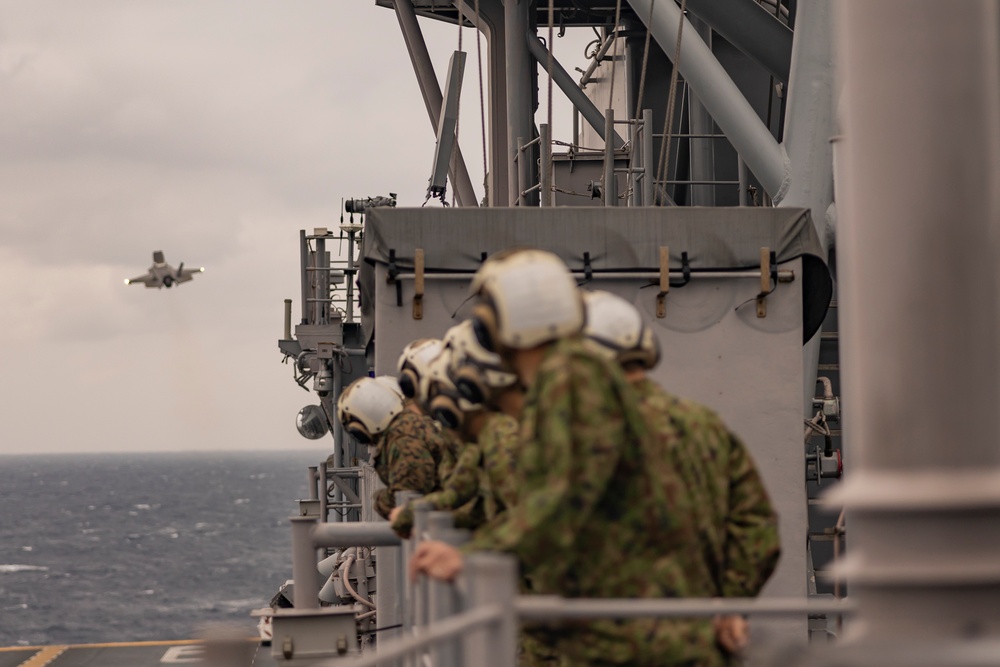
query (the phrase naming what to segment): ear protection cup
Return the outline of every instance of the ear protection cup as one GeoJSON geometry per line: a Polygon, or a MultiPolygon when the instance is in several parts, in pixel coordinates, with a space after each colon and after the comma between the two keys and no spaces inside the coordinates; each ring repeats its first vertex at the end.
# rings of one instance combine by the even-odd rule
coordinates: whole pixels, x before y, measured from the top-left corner
{"type": "Polygon", "coordinates": [[[351,421],[345,426],[345,430],[351,435],[360,443],[365,445],[369,445],[373,443],[373,439],[367,428],[358,421],[351,421]]]}
{"type": "Polygon", "coordinates": [[[461,397],[474,404],[484,404],[490,392],[488,387],[484,383],[480,372],[473,366],[466,364],[461,367],[457,370],[452,378],[457,390],[461,397]]]}
{"type": "Polygon", "coordinates": [[[419,382],[416,372],[410,368],[406,368],[400,372],[398,380],[401,389],[405,397],[409,399],[415,398],[417,393],[419,382]]]}
{"type": "Polygon", "coordinates": [[[457,430],[461,427],[464,420],[464,413],[459,407],[456,400],[452,397],[445,394],[439,394],[430,401],[429,407],[429,411],[432,417],[446,427],[453,430],[457,430]]]}
{"type": "Polygon", "coordinates": [[[496,344],[498,340],[498,326],[496,314],[494,309],[489,303],[479,303],[474,307],[471,319],[473,324],[473,331],[479,344],[486,350],[494,353],[498,353],[498,348],[496,344]]]}
{"type": "Polygon", "coordinates": [[[652,327],[646,326],[644,328],[639,347],[643,354],[642,360],[647,370],[650,370],[657,366],[660,360],[661,352],[658,339],[652,327]]]}

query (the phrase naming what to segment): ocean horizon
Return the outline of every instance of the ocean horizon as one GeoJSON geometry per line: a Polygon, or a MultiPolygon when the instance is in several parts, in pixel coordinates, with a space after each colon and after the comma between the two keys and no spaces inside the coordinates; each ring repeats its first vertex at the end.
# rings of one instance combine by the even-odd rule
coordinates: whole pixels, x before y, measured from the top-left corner
{"type": "Polygon", "coordinates": [[[249,635],[256,631],[250,611],[265,606],[291,574],[290,517],[298,513],[296,499],[307,497],[307,468],[325,459],[327,452],[318,448],[311,450],[227,452],[141,452],[78,454],[17,454],[0,456],[0,646],[17,646],[191,639],[205,623],[223,623],[245,626],[249,635]]]}

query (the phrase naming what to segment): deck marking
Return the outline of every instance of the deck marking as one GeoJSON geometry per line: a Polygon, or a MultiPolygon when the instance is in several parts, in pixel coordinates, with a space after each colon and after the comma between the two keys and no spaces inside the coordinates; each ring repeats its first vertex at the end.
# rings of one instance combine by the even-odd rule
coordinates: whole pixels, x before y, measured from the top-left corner
{"type": "Polygon", "coordinates": [[[68,646],[52,646],[44,648],[26,661],[22,663],[19,667],[44,667],[52,662],[55,658],[59,656],[67,650],[68,646]]]}

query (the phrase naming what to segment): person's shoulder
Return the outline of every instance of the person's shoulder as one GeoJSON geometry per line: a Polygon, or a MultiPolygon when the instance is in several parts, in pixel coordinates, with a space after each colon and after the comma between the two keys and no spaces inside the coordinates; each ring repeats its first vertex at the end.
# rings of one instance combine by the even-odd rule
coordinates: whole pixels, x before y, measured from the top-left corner
{"type": "Polygon", "coordinates": [[[720,416],[710,407],[693,399],[673,394],[651,379],[647,377],[634,385],[642,403],[649,407],[668,412],[676,418],[688,421],[717,425],[724,428],[724,423],[720,416]]]}
{"type": "Polygon", "coordinates": [[[423,433],[430,433],[436,431],[434,421],[425,415],[416,413],[407,409],[394,417],[386,431],[388,432],[404,434],[423,433]]]}
{"type": "Polygon", "coordinates": [[[580,336],[569,336],[558,340],[552,346],[543,360],[539,372],[549,374],[555,377],[593,376],[606,378],[608,383],[624,382],[624,377],[620,366],[615,362],[602,356],[587,345],[580,336]]]}

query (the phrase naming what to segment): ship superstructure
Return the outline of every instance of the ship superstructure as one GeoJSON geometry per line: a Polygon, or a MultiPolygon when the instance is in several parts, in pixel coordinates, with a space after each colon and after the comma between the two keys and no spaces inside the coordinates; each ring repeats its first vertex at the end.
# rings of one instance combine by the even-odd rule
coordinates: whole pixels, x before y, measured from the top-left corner
{"type": "MultiPolygon", "coordinates": [[[[323,237],[351,236],[347,273],[359,291],[360,326],[350,344],[315,356],[328,359],[336,388],[363,373],[392,374],[401,347],[416,337],[436,337],[464,316],[467,282],[484,258],[508,246],[538,246],[560,254],[584,286],[611,290],[633,301],[655,325],[666,355],[659,380],[669,389],[711,405],[746,439],[779,508],[784,551],[781,564],[759,604],[782,618],[756,618],[758,662],[769,664],[768,647],[798,647],[844,635],[843,597],[856,586],[882,606],[908,598],[899,588],[941,592],[951,576],[920,556],[909,571],[899,545],[925,543],[913,535],[881,536],[843,564],[848,515],[820,498],[852,465],[841,446],[839,305],[832,277],[869,260],[869,249],[852,246],[853,258],[838,258],[835,164],[842,168],[849,130],[840,126],[856,102],[834,78],[835,13],[841,22],[840,50],[882,27],[896,29],[886,6],[904,12],[902,4],[797,2],[630,0],[619,2],[378,0],[397,17],[438,143],[429,167],[428,196],[454,206],[413,209],[366,205],[364,224],[337,235],[317,229],[303,275],[324,275],[323,237]],[[457,50],[447,72],[434,73],[417,16],[467,27],[487,60],[482,66],[484,153],[490,155],[482,195],[477,192],[455,135],[461,77],[470,55],[457,50]],[[552,42],[575,29],[595,32],[589,67],[573,73],[553,55],[552,42]],[[552,114],[539,107],[540,90],[559,90],[574,105],[573,141],[553,142],[552,114]],[[883,548],[899,561],[863,565],[883,548]],[[834,579],[830,570],[863,574],[834,579]],[[365,368],[342,364],[353,355],[365,368]]],[[[428,598],[399,580],[407,549],[374,522],[366,499],[377,482],[335,425],[335,455],[316,471],[318,515],[304,522],[335,523],[354,516],[364,519],[353,539],[375,530],[351,550],[351,527],[298,526],[309,548],[324,547],[339,564],[353,558],[351,567],[330,574],[344,603],[360,601],[351,582],[367,587],[380,647],[418,632],[434,634],[444,602],[420,613],[428,598]]],[[[996,3],[980,2],[948,17],[951,22],[980,22],[976,45],[958,49],[942,34],[936,44],[975,71],[962,86],[982,88],[970,114],[983,123],[982,109],[995,109],[998,86],[983,73],[995,71],[996,3]]],[[[918,503],[900,488],[883,494],[857,482],[832,495],[854,509],[861,526],[875,520],[896,528],[949,510],[918,503]]],[[[892,612],[861,607],[854,646],[877,645],[884,659],[881,622],[898,637],[907,634],[892,612]]],[[[846,81],[876,79],[877,58],[900,59],[885,44],[865,44],[873,56],[871,72],[841,53],[846,81]]],[[[984,563],[961,582],[973,602],[997,586],[984,563]]],[[[995,126],[975,159],[995,178],[997,150],[995,126]]],[[[970,490],[968,504],[990,509],[978,525],[997,527],[994,501],[970,490]]],[[[915,19],[893,44],[900,52],[930,26],[915,19]]],[[[847,397],[845,412],[862,425],[871,409],[847,397]]],[[[448,535],[446,518],[426,517],[423,532],[448,535]]],[[[425,654],[450,665],[458,659],[455,644],[425,654]]],[[[931,99],[923,87],[898,85],[902,99],[931,99]]],[[[869,104],[859,124],[891,123],[869,104]]],[[[526,600],[518,607],[521,621],[544,616],[526,600]]],[[[944,642],[958,664],[976,652],[944,642]]],[[[934,14],[928,3],[910,3],[904,13],[934,14]]],[[[935,477],[935,492],[946,504],[948,479],[935,477]]],[[[858,649],[843,648],[844,664],[861,664],[858,649]]],[[[995,214],[995,199],[974,208],[978,217],[995,214]]],[[[996,477],[996,468],[971,481],[977,489],[996,477]]],[[[884,167],[906,172],[897,155],[889,155],[884,167]]],[[[889,474],[870,478],[904,486],[903,478],[889,474]]],[[[977,564],[996,549],[993,544],[971,556],[977,564]]],[[[376,640],[362,625],[360,646],[376,640]]],[[[870,379],[856,366],[855,387],[870,379]]],[[[900,610],[898,618],[916,619],[920,613],[900,610]]],[[[311,606],[311,590],[296,602],[311,606]]],[[[310,560],[299,551],[300,573],[310,560]]],[[[997,453],[996,438],[984,450],[997,453]]]]}
{"type": "Polygon", "coordinates": [[[996,224],[1000,217],[1000,3],[989,0],[942,3],[912,0],[375,0],[405,40],[438,147],[428,157],[428,203],[422,208],[397,208],[394,194],[349,199],[339,226],[301,232],[301,295],[287,301],[281,351],[298,384],[316,396],[299,414],[299,431],[308,438],[329,438],[332,453],[309,471],[312,491],[293,520],[293,578],[260,614],[270,631],[269,659],[278,664],[514,664],[517,624],[557,618],[751,614],[755,635],[750,665],[1000,665],[1000,442],[994,406],[999,402],[996,224]],[[512,562],[492,555],[472,556],[458,586],[407,582],[404,563],[416,540],[429,536],[459,544],[464,538],[442,514],[418,512],[414,540],[402,541],[373,512],[371,496],[379,484],[363,448],[344,433],[332,410],[339,392],[359,376],[393,374],[401,348],[416,337],[437,337],[468,314],[468,280],[487,256],[510,246],[537,246],[559,254],[583,286],[612,291],[634,302],[657,332],[664,355],[657,379],[669,389],[712,406],[747,441],[781,516],[783,561],[758,600],[567,600],[518,596],[512,562]],[[479,189],[455,137],[466,143],[479,119],[459,118],[464,68],[481,70],[485,181],[479,189]],[[446,71],[434,71],[417,17],[450,23],[468,35],[446,71]],[[595,34],[588,65],[578,72],[552,55],[551,44],[576,30],[595,34]],[[556,142],[540,90],[562,93],[574,106],[572,140],[556,142]]]}

